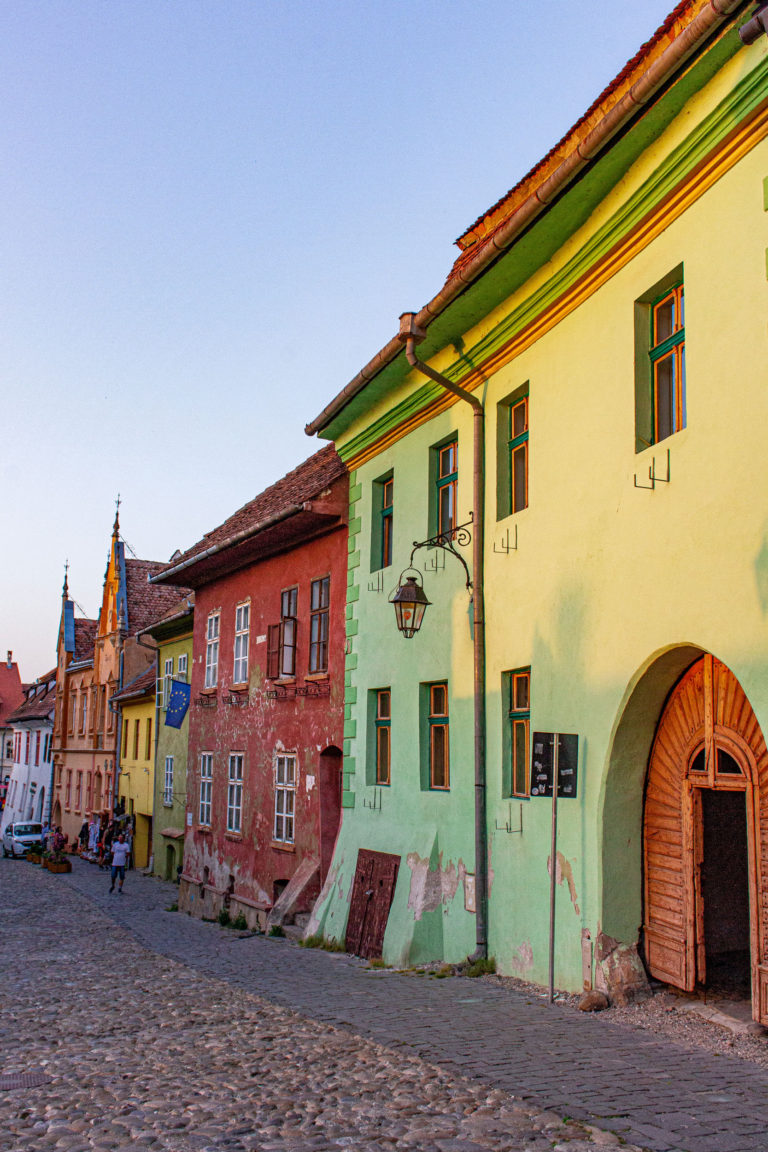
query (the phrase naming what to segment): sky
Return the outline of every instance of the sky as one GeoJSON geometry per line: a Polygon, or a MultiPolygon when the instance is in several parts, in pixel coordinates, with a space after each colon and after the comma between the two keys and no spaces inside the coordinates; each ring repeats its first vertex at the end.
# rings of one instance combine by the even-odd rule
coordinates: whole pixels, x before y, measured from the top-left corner
{"type": "Polygon", "coordinates": [[[160,561],[189,546],[322,445],[303,429],[396,332],[399,313],[418,309],[439,290],[458,251],[452,242],[551,148],[662,22],[674,0],[641,0],[609,7],[599,0],[322,0],[2,0],[0,7],[0,478],[0,659],[11,649],[27,682],[54,666],[65,562],[72,596],[85,616],[97,616],[117,495],[123,538],[138,557],[160,561]]]}

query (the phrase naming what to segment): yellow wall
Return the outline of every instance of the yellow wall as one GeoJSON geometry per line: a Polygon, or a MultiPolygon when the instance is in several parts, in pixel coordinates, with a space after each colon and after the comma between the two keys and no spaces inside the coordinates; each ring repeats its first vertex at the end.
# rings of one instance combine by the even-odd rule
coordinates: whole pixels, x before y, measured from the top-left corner
{"type": "Polygon", "coordinates": [[[124,800],[126,813],[136,815],[136,835],[134,843],[134,866],[146,867],[149,862],[152,811],[153,807],[155,729],[155,701],[154,692],[150,698],[134,702],[127,702],[122,705],[123,736],[120,748],[120,761],[121,769],[118,785],[118,796],[124,800]],[[136,720],[139,724],[138,756],[134,755],[134,735],[136,720]],[[151,745],[147,749],[147,730],[151,722],[151,745]],[[124,735],[126,722],[128,726],[127,748],[124,735]]]}

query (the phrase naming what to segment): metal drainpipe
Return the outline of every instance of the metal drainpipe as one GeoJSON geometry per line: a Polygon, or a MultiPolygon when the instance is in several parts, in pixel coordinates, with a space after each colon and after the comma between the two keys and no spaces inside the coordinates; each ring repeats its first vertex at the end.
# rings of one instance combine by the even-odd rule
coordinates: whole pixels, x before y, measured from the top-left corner
{"type": "Polygon", "coordinates": [[[443,388],[469,404],[473,411],[473,597],[474,703],[475,825],[476,925],[476,951],[469,957],[470,961],[486,957],[488,949],[488,891],[486,793],[486,698],[484,576],[485,435],[484,406],[479,399],[417,358],[415,346],[425,338],[425,332],[415,324],[415,313],[404,313],[400,318],[399,338],[404,345],[409,364],[443,388]]]}

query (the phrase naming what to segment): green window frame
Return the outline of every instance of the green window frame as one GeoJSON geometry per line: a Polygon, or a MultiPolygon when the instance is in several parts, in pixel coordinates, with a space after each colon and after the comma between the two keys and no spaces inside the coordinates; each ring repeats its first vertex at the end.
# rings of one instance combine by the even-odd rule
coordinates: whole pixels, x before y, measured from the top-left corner
{"type": "Polygon", "coordinates": [[[380,785],[391,785],[391,688],[375,689],[375,699],[376,707],[374,724],[375,742],[375,784],[380,785]]]}
{"type": "Polygon", "coordinates": [[[393,531],[394,475],[391,471],[373,482],[372,492],[371,571],[376,571],[391,566],[393,559],[393,531]]]}
{"type": "Polygon", "coordinates": [[[458,475],[458,439],[453,439],[437,449],[436,500],[437,522],[437,534],[450,539],[458,523],[456,515],[458,475]]]}
{"type": "Polygon", "coordinates": [[[525,509],[529,504],[529,384],[526,382],[497,404],[497,500],[496,519],[500,520],[525,509]]]}
{"type": "Polygon", "coordinates": [[[435,791],[448,791],[450,787],[450,740],[448,687],[447,682],[438,682],[426,685],[428,696],[427,726],[428,784],[429,789],[435,791]]]}
{"type": "Polygon", "coordinates": [[[635,348],[635,453],[640,452],[661,442],[685,428],[687,424],[687,403],[683,264],[676,267],[639,298],[634,304],[635,348]]]}
{"type": "Polygon", "coordinates": [[[502,794],[505,798],[514,797],[527,798],[530,794],[530,722],[531,700],[531,667],[522,667],[503,674],[502,698],[504,711],[503,768],[502,781],[502,794]]]}

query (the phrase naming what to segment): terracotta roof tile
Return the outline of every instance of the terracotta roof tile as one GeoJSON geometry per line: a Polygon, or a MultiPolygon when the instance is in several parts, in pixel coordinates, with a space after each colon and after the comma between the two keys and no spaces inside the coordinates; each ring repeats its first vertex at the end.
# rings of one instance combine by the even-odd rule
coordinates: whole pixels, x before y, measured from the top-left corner
{"type": "Polygon", "coordinates": [[[7,661],[0,663],[0,726],[5,726],[8,717],[23,701],[23,692],[17,663],[13,662],[9,668],[7,661]]]}
{"type": "Polygon", "coordinates": [[[156,670],[153,663],[144,671],[123,687],[120,691],[113,694],[112,699],[118,701],[140,696],[151,690],[154,691],[156,682],[156,670]]]}
{"type": "Polygon", "coordinates": [[[207,549],[257,525],[269,517],[277,514],[293,505],[300,505],[316,496],[347,471],[332,444],[323,448],[242,507],[218,527],[214,529],[164,568],[173,568],[207,549]]]}
{"type": "Polygon", "coordinates": [[[129,635],[134,635],[146,628],[177,607],[181,596],[185,595],[186,589],[172,585],[165,586],[149,584],[149,577],[154,575],[166,567],[165,563],[126,558],[127,610],[127,623],[129,635]]]}
{"type": "Polygon", "coordinates": [[[56,670],[55,668],[42,677],[34,684],[27,687],[28,697],[8,718],[8,723],[13,723],[25,721],[52,719],[55,708],[55,696],[56,670]],[[42,691],[38,691],[34,694],[30,694],[36,686],[42,686],[42,691]]]}
{"type": "Polygon", "coordinates": [[[73,656],[74,662],[92,658],[98,625],[98,621],[85,618],[76,618],[74,622],[75,628],[75,648],[73,656]]]}

